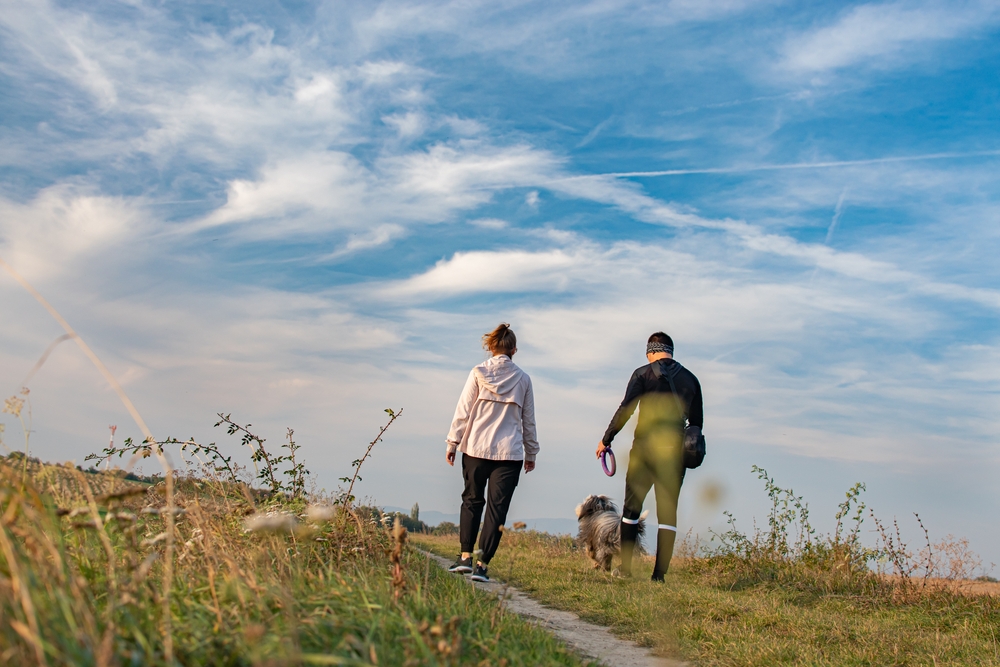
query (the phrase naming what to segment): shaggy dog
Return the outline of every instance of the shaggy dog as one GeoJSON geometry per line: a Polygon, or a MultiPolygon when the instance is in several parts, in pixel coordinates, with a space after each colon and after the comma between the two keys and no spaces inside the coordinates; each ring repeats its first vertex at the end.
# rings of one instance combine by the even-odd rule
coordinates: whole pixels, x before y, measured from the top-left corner
{"type": "MultiPolygon", "coordinates": [[[[621,545],[621,516],[613,502],[606,496],[589,495],[576,509],[579,526],[578,542],[585,547],[586,555],[594,561],[594,568],[600,568],[606,571],[611,570],[612,557],[620,553],[621,545]]],[[[638,535],[643,536],[645,527],[644,520],[648,513],[643,511],[638,524],[638,535]]],[[[637,550],[641,550],[638,543],[637,550]]]]}

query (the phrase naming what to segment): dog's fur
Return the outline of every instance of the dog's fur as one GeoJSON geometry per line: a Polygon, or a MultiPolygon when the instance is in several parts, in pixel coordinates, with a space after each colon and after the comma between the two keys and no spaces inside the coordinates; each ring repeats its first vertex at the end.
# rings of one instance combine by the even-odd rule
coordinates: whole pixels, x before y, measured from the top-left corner
{"type": "MultiPolygon", "coordinates": [[[[621,515],[612,501],[606,496],[589,495],[576,509],[579,526],[578,541],[585,549],[586,555],[594,561],[593,567],[609,571],[611,567],[612,558],[621,552],[621,515]]],[[[643,512],[638,522],[638,535],[643,536],[645,529],[645,518],[649,512],[643,512]]],[[[637,541],[637,551],[641,548],[637,541]]]]}

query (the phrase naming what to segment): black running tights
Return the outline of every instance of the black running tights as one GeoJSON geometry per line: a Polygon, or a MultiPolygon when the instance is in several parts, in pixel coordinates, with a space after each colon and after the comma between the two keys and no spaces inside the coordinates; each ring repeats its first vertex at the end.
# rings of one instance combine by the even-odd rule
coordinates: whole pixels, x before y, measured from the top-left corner
{"type": "Polygon", "coordinates": [[[685,471],[683,464],[682,451],[679,447],[661,444],[657,447],[651,447],[647,444],[636,442],[630,452],[621,529],[621,543],[622,573],[631,573],[631,564],[638,531],[638,521],[644,501],[650,489],[654,487],[657,511],[656,556],[653,579],[661,579],[668,569],[677,533],[677,508],[679,494],[685,471]]]}

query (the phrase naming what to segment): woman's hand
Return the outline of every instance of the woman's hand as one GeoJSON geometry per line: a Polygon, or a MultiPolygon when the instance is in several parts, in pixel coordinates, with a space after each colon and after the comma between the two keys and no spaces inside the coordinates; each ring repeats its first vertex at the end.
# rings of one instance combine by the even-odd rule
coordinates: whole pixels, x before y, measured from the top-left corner
{"type": "Polygon", "coordinates": [[[605,450],[609,449],[611,448],[607,446],[601,441],[598,446],[596,452],[596,459],[600,459],[605,450]]]}
{"type": "Polygon", "coordinates": [[[446,461],[450,466],[454,466],[456,455],[456,451],[451,451],[446,453],[446,461]]]}
{"type": "Polygon", "coordinates": [[[529,473],[535,469],[535,461],[531,461],[525,460],[524,463],[524,469],[525,473],[529,473]]]}

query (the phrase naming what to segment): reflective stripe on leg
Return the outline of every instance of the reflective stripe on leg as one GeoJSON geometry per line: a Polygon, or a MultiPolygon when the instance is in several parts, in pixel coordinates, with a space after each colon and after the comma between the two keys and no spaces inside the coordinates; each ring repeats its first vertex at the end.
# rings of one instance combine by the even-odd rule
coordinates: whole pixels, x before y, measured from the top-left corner
{"type": "Polygon", "coordinates": [[[677,532],[677,528],[678,527],[669,525],[663,524],[659,524],[658,526],[659,530],[668,530],[672,531],[676,533],[677,532]]]}
{"type": "Polygon", "coordinates": [[[636,525],[639,523],[639,519],[630,519],[623,516],[621,520],[624,524],[625,523],[632,525],[636,525]]]}

